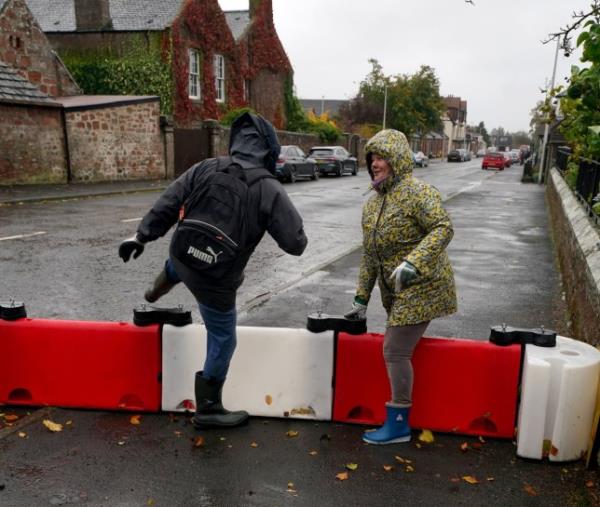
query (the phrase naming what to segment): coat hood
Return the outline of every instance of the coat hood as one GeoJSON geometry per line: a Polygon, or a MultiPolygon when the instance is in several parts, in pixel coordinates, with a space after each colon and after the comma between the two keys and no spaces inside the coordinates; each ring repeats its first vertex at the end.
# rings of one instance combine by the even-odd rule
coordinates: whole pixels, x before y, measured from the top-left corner
{"type": "Polygon", "coordinates": [[[371,170],[372,155],[375,154],[387,161],[392,168],[395,176],[398,178],[403,178],[412,175],[413,159],[412,151],[404,134],[396,130],[391,129],[387,129],[379,132],[370,139],[365,146],[367,166],[368,172],[373,180],[373,174],[371,170]]]}
{"type": "Polygon", "coordinates": [[[274,128],[268,121],[258,115],[246,112],[241,115],[232,123],[230,136],[229,149],[229,154],[235,161],[240,163],[244,168],[263,167],[273,174],[275,174],[275,170],[276,162],[280,152],[280,145],[274,128]]]}

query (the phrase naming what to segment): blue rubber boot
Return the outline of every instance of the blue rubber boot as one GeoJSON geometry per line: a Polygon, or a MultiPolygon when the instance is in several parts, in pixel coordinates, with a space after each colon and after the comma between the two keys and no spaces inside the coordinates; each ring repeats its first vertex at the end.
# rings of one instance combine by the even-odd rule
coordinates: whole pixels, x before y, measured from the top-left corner
{"type": "Polygon", "coordinates": [[[362,437],[363,441],[370,444],[379,445],[385,445],[389,444],[407,442],[411,440],[411,432],[408,421],[410,407],[398,407],[388,403],[386,406],[386,420],[383,426],[375,431],[369,432],[365,432],[362,437]]]}

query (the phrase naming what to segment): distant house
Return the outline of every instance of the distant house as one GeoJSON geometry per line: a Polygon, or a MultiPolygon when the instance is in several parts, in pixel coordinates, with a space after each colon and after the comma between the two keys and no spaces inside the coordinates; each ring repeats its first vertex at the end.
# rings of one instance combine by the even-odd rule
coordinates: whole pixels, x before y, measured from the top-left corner
{"type": "MultiPolygon", "coordinates": [[[[26,0],[29,6],[41,23],[42,28],[54,48],[67,61],[90,63],[104,59],[118,60],[135,51],[164,66],[171,86],[157,92],[178,127],[193,126],[206,119],[219,119],[226,111],[243,106],[252,107],[280,128],[286,125],[285,99],[286,87],[291,90],[292,68],[274,27],[271,0],[251,0],[248,11],[222,12],[217,0],[147,0],[141,1],[101,0],[26,0]]],[[[137,83],[141,86],[150,83],[137,83]]]]}
{"type": "Polygon", "coordinates": [[[448,96],[443,98],[446,108],[446,112],[442,119],[444,127],[444,133],[448,138],[448,150],[463,148],[467,148],[467,134],[466,130],[467,122],[467,101],[461,100],[460,97],[448,96]]]}
{"type": "Polygon", "coordinates": [[[318,116],[322,114],[327,113],[331,117],[335,117],[337,114],[341,106],[349,102],[348,100],[323,99],[299,99],[301,105],[305,112],[312,112],[318,116]]]}
{"type": "Polygon", "coordinates": [[[0,119],[0,185],[35,183],[65,183],[71,181],[95,181],[99,180],[159,178],[165,176],[164,151],[159,122],[159,97],[92,97],[81,95],[81,91],[51,46],[24,0],[0,0],[0,119]]]}

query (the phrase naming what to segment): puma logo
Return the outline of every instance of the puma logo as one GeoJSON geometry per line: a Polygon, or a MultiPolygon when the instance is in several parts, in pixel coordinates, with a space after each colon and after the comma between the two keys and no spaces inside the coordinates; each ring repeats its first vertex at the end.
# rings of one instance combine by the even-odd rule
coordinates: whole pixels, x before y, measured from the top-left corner
{"type": "Polygon", "coordinates": [[[210,246],[206,248],[206,252],[192,246],[188,246],[187,254],[192,256],[208,264],[212,264],[216,262],[219,255],[224,251],[216,252],[210,246]]]}

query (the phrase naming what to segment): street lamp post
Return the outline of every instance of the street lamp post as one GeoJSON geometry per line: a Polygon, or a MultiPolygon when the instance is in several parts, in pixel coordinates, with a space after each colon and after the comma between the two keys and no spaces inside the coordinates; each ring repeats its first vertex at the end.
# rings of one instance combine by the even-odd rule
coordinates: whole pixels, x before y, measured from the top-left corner
{"type": "MultiPolygon", "coordinates": [[[[549,131],[549,123],[545,123],[544,134],[542,147],[542,151],[540,163],[540,167],[538,175],[538,183],[542,183],[545,178],[545,172],[546,154],[549,131]]],[[[552,77],[549,89],[551,91],[554,87],[555,79],[557,63],[557,59],[560,46],[560,36],[558,36],[553,67],[552,77]]]]}
{"type": "Polygon", "coordinates": [[[383,120],[383,124],[382,129],[385,129],[386,127],[386,120],[387,100],[387,86],[385,86],[384,91],[384,101],[383,120]]]}

